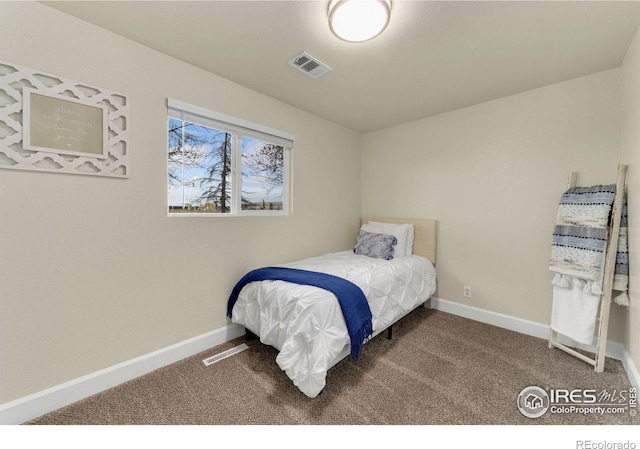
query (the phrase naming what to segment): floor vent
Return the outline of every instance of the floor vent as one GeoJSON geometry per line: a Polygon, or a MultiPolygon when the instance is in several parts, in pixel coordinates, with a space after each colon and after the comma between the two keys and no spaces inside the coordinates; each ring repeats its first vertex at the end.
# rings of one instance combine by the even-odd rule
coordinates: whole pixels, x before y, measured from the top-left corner
{"type": "Polygon", "coordinates": [[[331,70],[331,68],[309,54],[303,51],[290,60],[289,64],[294,67],[313,78],[317,78],[331,70]]]}
{"type": "Polygon", "coordinates": [[[244,343],[240,345],[210,357],[203,360],[204,366],[209,366],[226,358],[230,357],[243,351],[250,348],[244,343]]]}

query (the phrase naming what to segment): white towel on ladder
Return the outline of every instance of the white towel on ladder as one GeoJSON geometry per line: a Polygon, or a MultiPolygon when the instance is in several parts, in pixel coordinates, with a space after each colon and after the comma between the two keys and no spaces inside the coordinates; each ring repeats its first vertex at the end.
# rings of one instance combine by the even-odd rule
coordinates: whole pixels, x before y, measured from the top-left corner
{"type": "Polygon", "coordinates": [[[553,297],[551,323],[551,328],[558,333],[566,336],[577,342],[589,345],[593,343],[601,291],[597,283],[588,282],[572,276],[557,274],[553,281],[553,297]]]}

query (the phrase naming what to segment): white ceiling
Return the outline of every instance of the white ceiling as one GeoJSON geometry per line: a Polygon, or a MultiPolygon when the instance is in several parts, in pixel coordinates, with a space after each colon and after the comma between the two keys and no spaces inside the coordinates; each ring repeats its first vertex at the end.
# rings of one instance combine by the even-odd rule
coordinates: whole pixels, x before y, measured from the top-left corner
{"type": "Polygon", "coordinates": [[[44,2],[48,5],[260,92],[362,133],[392,126],[620,66],[640,21],[640,2],[582,1],[557,2],[489,1],[392,1],[392,17],[386,32],[369,42],[357,44],[344,42],[332,36],[327,23],[328,1],[180,1],[102,2],[96,1],[44,2]],[[334,69],[320,78],[313,79],[288,65],[288,60],[304,50],[334,69]]]}

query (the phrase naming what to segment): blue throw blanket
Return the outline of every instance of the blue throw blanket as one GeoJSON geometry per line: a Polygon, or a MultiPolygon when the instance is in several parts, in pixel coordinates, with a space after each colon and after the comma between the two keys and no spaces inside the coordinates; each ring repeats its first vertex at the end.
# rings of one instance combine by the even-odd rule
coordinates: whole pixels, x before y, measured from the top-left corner
{"type": "Polygon", "coordinates": [[[324,273],[283,267],[267,267],[254,270],[248,273],[234,286],[228,302],[227,316],[231,317],[233,308],[243,287],[250,282],[269,280],[280,280],[298,284],[315,286],[329,291],[336,296],[344,316],[351,342],[351,353],[353,362],[358,359],[363,344],[372,334],[372,316],[367,299],[362,290],[356,285],[345,279],[324,273]]]}

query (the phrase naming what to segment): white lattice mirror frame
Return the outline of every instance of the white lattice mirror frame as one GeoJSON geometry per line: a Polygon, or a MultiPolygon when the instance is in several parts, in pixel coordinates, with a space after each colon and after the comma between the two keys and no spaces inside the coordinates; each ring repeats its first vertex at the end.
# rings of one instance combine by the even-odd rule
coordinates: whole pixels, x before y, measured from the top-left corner
{"type": "MultiPolygon", "coordinates": [[[[0,61],[0,168],[103,176],[125,178],[129,176],[128,157],[128,130],[129,126],[128,109],[128,98],[124,95],[108,90],[8,62],[0,61]],[[72,104],[91,106],[103,110],[102,144],[104,151],[68,151],[55,145],[49,145],[55,148],[48,148],[31,145],[29,137],[25,140],[25,120],[29,131],[33,121],[25,115],[25,99],[29,106],[29,96],[35,92],[64,104],[65,100],[72,104]]],[[[72,132],[85,132],[76,126],[72,132]]],[[[65,121],[64,114],[57,118],[65,121]]],[[[85,123],[90,121],[81,118],[85,123]]]]}

